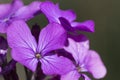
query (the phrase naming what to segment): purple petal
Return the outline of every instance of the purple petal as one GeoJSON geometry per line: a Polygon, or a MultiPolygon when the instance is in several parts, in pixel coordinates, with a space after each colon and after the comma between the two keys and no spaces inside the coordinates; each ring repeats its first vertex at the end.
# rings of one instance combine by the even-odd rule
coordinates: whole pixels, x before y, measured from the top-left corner
{"type": "Polygon", "coordinates": [[[7,17],[11,15],[17,10],[23,6],[23,4],[21,0],[14,0],[9,4],[0,4],[0,18],[3,18],[7,17]]]}
{"type": "Polygon", "coordinates": [[[36,48],[37,46],[35,38],[32,36],[31,32],[28,27],[26,23],[23,21],[14,21],[9,27],[7,30],[7,39],[9,44],[11,48],[19,47],[23,47],[26,48],[31,49],[35,52],[36,52],[36,48]]]}
{"type": "Polygon", "coordinates": [[[24,4],[23,4],[22,0],[13,0],[13,2],[11,4],[11,13],[9,14],[12,14],[22,7],[23,7],[24,4]]]}
{"type": "Polygon", "coordinates": [[[55,4],[49,1],[45,2],[43,2],[40,7],[41,7],[41,11],[45,14],[49,21],[50,22],[55,22],[60,23],[59,19],[57,18],[62,17],[70,21],[71,22],[76,19],[76,17],[75,13],[71,10],[64,10],[66,11],[60,10],[60,9],[58,4],[55,5],[55,4]]]}
{"type": "Polygon", "coordinates": [[[92,73],[93,77],[97,79],[103,78],[106,74],[106,72],[107,72],[105,67],[104,64],[103,64],[101,59],[99,55],[97,55],[99,54],[94,51],[90,50],[89,53],[86,58],[85,62],[87,66],[88,71],[91,73],[92,73]]]}
{"type": "Polygon", "coordinates": [[[77,42],[70,38],[68,38],[69,44],[69,46],[63,48],[65,49],[65,50],[72,54],[77,64],[78,63],[82,63],[86,55],[87,50],[88,52],[89,46],[89,40],[81,41],[82,42],[77,42]]]}
{"type": "Polygon", "coordinates": [[[38,52],[41,52],[43,55],[50,51],[57,49],[59,49],[63,47],[66,39],[66,35],[65,31],[62,27],[62,26],[56,23],[50,23],[52,24],[48,24],[45,28],[42,29],[40,35],[39,34],[39,39],[38,52]]]}
{"type": "Polygon", "coordinates": [[[35,14],[39,11],[40,13],[40,6],[41,2],[37,1],[35,1],[30,4],[19,9],[14,15],[14,16],[16,19],[20,19],[27,20],[35,16],[35,14]]]}
{"type": "Polygon", "coordinates": [[[12,58],[23,65],[26,66],[26,67],[34,72],[35,71],[37,66],[38,60],[35,58],[34,53],[32,50],[26,48],[22,48],[18,47],[20,48],[13,48],[12,51],[12,58]]]}
{"type": "Polygon", "coordinates": [[[11,5],[9,4],[0,4],[0,18],[2,18],[6,15],[9,14],[11,7],[11,5]]]}
{"type": "Polygon", "coordinates": [[[72,10],[64,10],[66,11],[61,11],[62,17],[63,17],[69,21],[69,22],[73,22],[76,18],[76,15],[74,11],[72,10]]]}
{"type": "Polygon", "coordinates": [[[80,74],[75,70],[71,71],[70,72],[66,74],[61,76],[61,80],[79,80],[80,76],[80,74]]]}
{"type": "Polygon", "coordinates": [[[94,21],[90,20],[88,20],[84,22],[75,22],[71,23],[72,27],[73,27],[77,30],[83,31],[94,32],[95,31],[94,28],[95,24],[94,21]]]}
{"type": "Polygon", "coordinates": [[[53,55],[49,56],[45,56],[42,60],[40,60],[42,65],[42,69],[45,74],[48,75],[62,75],[67,73],[72,70],[74,66],[72,62],[68,59],[64,57],[60,56],[59,58],[57,55],[53,55]]]}
{"type": "Polygon", "coordinates": [[[8,24],[3,22],[0,22],[0,33],[6,33],[8,26],[8,24]]]}

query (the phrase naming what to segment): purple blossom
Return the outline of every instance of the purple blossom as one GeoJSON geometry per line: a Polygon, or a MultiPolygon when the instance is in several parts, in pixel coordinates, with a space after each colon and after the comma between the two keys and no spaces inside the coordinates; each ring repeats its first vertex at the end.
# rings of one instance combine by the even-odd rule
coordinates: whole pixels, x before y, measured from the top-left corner
{"type": "Polygon", "coordinates": [[[7,4],[0,4],[0,33],[6,33],[6,30],[12,21],[20,19],[25,20],[25,21],[28,20],[34,16],[34,14],[40,10],[39,5],[40,7],[41,2],[35,1],[30,4],[26,6],[25,7],[22,1],[23,0],[13,0],[11,3],[7,4]]]}
{"type": "Polygon", "coordinates": [[[71,10],[62,10],[60,9],[58,4],[55,4],[49,1],[45,1],[47,2],[43,2],[40,6],[41,10],[45,15],[48,19],[50,23],[52,22],[56,22],[62,25],[67,31],[71,31],[71,32],[79,30],[82,31],[94,32],[94,22],[92,20],[88,20],[84,22],[75,22],[76,16],[75,12],[71,10]]]}
{"type": "MultiPolygon", "coordinates": [[[[83,41],[77,42],[74,40],[70,38],[68,38],[69,44],[69,46],[68,47],[64,47],[64,49],[70,53],[71,53],[75,60],[75,66],[73,70],[66,74],[61,77],[61,80],[79,80],[80,77],[82,77],[86,80],[90,80],[90,79],[86,74],[85,76],[84,72],[88,72],[92,74],[94,78],[98,79],[103,78],[106,74],[106,69],[103,63],[102,62],[101,58],[100,57],[97,52],[93,51],[94,50],[89,50],[89,41],[85,36],[80,37],[81,40],[85,40],[83,41]],[[86,38],[86,40],[84,39],[86,38]]],[[[75,38],[78,39],[80,38],[75,38]]]]}
{"type": "Polygon", "coordinates": [[[72,62],[68,59],[64,57],[60,56],[59,56],[56,54],[50,55],[52,50],[61,49],[64,45],[64,43],[66,39],[66,34],[63,28],[59,24],[55,23],[48,24],[45,28],[42,29],[39,35],[38,45],[35,39],[32,35],[27,25],[24,21],[14,21],[10,26],[8,30],[7,28],[7,37],[9,45],[12,49],[12,58],[25,66],[31,70],[34,71],[36,70],[37,64],[39,62],[41,62],[41,67],[43,71],[44,74],[50,75],[54,75],[56,74],[61,75],[66,73],[72,70],[72,62]]]}

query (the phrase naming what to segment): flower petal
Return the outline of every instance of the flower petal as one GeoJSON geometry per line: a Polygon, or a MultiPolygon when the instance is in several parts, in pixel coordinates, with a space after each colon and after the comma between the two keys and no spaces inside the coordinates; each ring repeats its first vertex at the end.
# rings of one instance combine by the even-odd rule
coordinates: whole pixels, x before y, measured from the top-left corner
{"type": "Polygon", "coordinates": [[[9,24],[3,23],[5,22],[0,22],[0,33],[6,33],[8,25],[9,24]]]}
{"type": "Polygon", "coordinates": [[[90,40],[86,39],[82,41],[82,38],[86,38],[85,37],[86,36],[81,37],[81,41],[80,42],[76,42],[76,41],[70,38],[68,38],[69,44],[67,47],[64,47],[65,50],[72,54],[77,64],[78,63],[82,63],[84,59],[85,55],[86,57],[86,52],[89,48],[89,41],[90,40]]]}
{"type": "Polygon", "coordinates": [[[7,39],[9,44],[11,48],[19,47],[23,47],[26,48],[31,49],[35,52],[36,52],[36,48],[37,46],[35,38],[33,37],[27,25],[24,21],[15,21],[12,23],[11,24],[8,28],[7,31],[7,39]]]}
{"type": "Polygon", "coordinates": [[[48,75],[62,75],[67,73],[72,70],[73,70],[74,65],[73,64],[70,60],[66,58],[61,56],[59,57],[56,55],[52,55],[50,56],[46,56],[41,60],[40,60],[42,65],[42,69],[45,74],[48,75]]]}
{"type": "Polygon", "coordinates": [[[73,27],[77,30],[83,31],[94,32],[95,31],[94,27],[95,25],[94,21],[90,20],[88,20],[84,22],[75,22],[71,23],[72,27],[73,27]]]}
{"type": "Polygon", "coordinates": [[[80,74],[75,70],[71,71],[70,72],[66,74],[61,76],[61,80],[79,80],[80,76],[80,74]]]}
{"type": "Polygon", "coordinates": [[[60,17],[62,17],[70,21],[71,22],[76,19],[76,17],[75,13],[71,10],[67,10],[63,11],[65,10],[60,10],[59,6],[57,3],[56,5],[53,3],[49,1],[45,1],[47,2],[42,3],[40,7],[41,7],[41,12],[42,10],[43,14],[45,14],[49,21],[50,22],[55,22],[60,23],[59,18],[60,17]],[[54,16],[53,17],[53,15],[54,15],[54,16]]]}
{"type": "Polygon", "coordinates": [[[35,1],[30,4],[21,8],[17,11],[16,12],[14,15],[14,16],[16,19],[20,19],[27,20],[35,16],[35,14],[39,11],[40,13],[40,6],[41,2],[37,1],[35,1]]]}
{"type": "Polygon", "coordinates": [[[41,52],[43,55],[52,50],[59,49],[63,47],[66,39],[66,35],[65,31],[62,27],[62,26],[56,23],[50,23],[52,24],[48,24],[45,28],[42,29],[40,35],[39,34],[39,39],[38,52],[41,52]]]}
{"type": "Polygon", "coordinates": [[[23,4],[22,0],[14,0],[9,4],[0,4],[0,18],[4,18],[10,16],[11,15],[16,11],[23,6],[23,4]]]}
{"type": "Polygon", "coordinates": [[[38,60],[35,58],[34,53],[32,50],[26,48],[22,48],[18,47],[20,48],[13,48],[12,51],[12,58],[23,65],[26,66],[26,67],[34,72],[35,71],[37,66],[38,60]]]}
{"type": "Polygon", "coordinates": [[[0,18],[2,18],[6,15],[9,14],[11,7],[11,5],[9,4],[0,4],[0,18]]]}
{"type": "Polygon", "coordinates": [[[104,64],[103,64],[101,59],[99,55],[97,55],[99,54],[94,51],[90,50],[88,53],[89,53],[86,58],[85,62],[87,66],[88,71],[91,73],[92,73],[93,77],[97,79],[103,78],[106,74],[106,72],[107,72],[105,67],[104,64]]]}

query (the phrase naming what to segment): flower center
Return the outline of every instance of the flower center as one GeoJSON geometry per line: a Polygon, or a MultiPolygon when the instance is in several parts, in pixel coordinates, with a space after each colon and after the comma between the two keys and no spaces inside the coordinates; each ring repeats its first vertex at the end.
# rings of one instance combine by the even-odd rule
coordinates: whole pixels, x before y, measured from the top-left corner
{"type": "Polygon", "coordinates": [[[80,72],[81,72],[81,67],[77,66],[79,67],[76,67],[77,71],[80,72]]]}
{"type": "Polygon", "coordinates": [[[42,58],[40,57],[42,56],[38,53],[34,56],[38,59],[42,58]]]}

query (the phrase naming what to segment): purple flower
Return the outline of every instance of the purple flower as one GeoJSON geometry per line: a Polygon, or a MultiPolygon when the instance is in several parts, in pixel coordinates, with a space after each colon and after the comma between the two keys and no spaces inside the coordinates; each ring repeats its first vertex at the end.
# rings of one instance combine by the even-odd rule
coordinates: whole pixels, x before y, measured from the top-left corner
{"type": "Polygon", "coordinates": [[[40,7],[41,2],[35,1],[30,4],[26,6],[24,6],[24,3],[23,5],[22,0],[13,0],[12,3],[8,4],[0,4],[0,33],[6,33],[6,30],[8,26],[9,26],[12,21],[20,19],[25,20],[25,21],[33,17],[35,13],[39,11],[40,10],[39,5],[40,7]]]}
{"type": "Polygon", "coordinates": [[[40,6],[41,10],[45,15],[48,19],[50,23],[52,22],[56,22],[60,24],[68,31],[72,31],[72,33],[75,29],[75,31],[78,30],[83,31],[94,32],[94,22],[92,20],[88,20],[84,22],[74,22],[76,18],[76,16],[75,12],[74,12],[71,10],[62,10],[60,9],[58,4],[55,4],[51,2],[47,1],[45,2],[43,2],[40,6]]]}
{"type": "Polygon", "coordinates": [[[66,39],[66,34],[63,28],[59,24],[55,23],[48,24],[45,28],[42,29],[39,35],[38,45],[35,39],[32,35],[27,25],[24,21],[16,21],[14,22],[13,22],[7,31],[7,36],[8,42],[10,46],[12,49],[12,58],[25,66],[31,70],[34,71],[36,70],[37,64],[39,62],[41,62],[41,67],[44,73],[48,75],[52,75],[57,74],[59,75],[64,74],[68,72],[72,69],[72,62],[68,59],[64,57],[60,56],[55,55],[57,54],[51,55],[50,56],[52,50],[54,50],[62,48],[66,39]]]}
{"type": "MultiPolygon", "coordinates": [[[[85,36],[79,38],[82,40],[83,40],[85,41],[77,42],[70,38],[68,38],[69,42],[69,46],[64,48],[64,49],[70,53],[71,53],[75,60],[75,66],[73,70],[66,74],[61,77],[61,80],[79,80],[80,77],[82,77],[86,80],[90,80],[90,79],[86,74],[85,76],[84,72],[88,72],[92,74],[94,78],[98,79],[103,78],[106,74],[106,69],[103,63],[102,62],[102,61],[99,55],[95,51],[91,50],[89,50],[89,41],[85,36]],[[86,40],[84,39],[86,38],[86,40]]],[[[77,37],[76,39],[78,39],[77,37]]]]}

